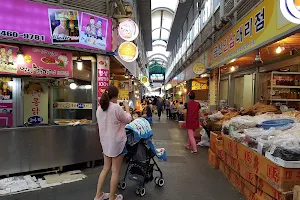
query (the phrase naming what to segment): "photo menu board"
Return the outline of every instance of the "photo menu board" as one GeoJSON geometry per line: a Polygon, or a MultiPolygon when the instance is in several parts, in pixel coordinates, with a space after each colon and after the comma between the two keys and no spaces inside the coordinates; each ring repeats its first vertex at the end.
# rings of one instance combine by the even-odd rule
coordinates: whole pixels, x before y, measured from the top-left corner
{"type": "Polygon", "coordinates": [[[0,38],[4,38],[22,41],[29,41],[37,43],[44,43],[48,44],[72,46],[86,49],[97,50],[101,50],[109,52],[112,50],[112,18],[97,16],[86,13],[73,10],[65,9],[55,6],[23,0],[11,0],[2,2],[0,3],[0,38]]]}

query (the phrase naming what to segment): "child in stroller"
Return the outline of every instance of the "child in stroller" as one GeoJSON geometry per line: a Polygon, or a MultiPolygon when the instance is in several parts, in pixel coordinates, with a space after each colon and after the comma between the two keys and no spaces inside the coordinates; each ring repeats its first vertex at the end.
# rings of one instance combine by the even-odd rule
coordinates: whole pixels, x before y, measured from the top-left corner
{"type": "Polygon", "coordinates": [[[156,185],[162,187],[165,183],[162,172],[154,159],[155,156],[164,161],[168,160],[167,159],[166,151],[162,148],[157,150],[152,142],[152,132],[151,127],[149,123],[146,119],[142,118],[138,118],[126,126],[127,141],[126,146],[127,151],[126,158],[128,158],[128,163],[124,178],[120,183],[119,186],[120,189],[125,190],[127,185],[126,180],[127,178],[134,181],[138,182],[140,184],[137,190],[136,189],[136,194],[143,197],[146,193],[145,185],[153,180],[155,181],[156,185]],[[160,176],[154,178],[153,171],[159,172],[160,176]]]}

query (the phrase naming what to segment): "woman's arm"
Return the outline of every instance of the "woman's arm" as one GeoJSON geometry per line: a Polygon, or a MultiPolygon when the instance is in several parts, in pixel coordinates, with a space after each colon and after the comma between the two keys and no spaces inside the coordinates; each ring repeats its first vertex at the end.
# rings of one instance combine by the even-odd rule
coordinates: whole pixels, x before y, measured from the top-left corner
{"type": "Polygon", "coordinates": [[[126,124],[131,122],[132,120],[132,118],[130,112],[129,107],[124,105],[126,110],[126,112],[122,111],[124,110],[119,106],[116,112],[118,113],[116,113],[117,115],[117,119],[121,122],[126,124]]]}

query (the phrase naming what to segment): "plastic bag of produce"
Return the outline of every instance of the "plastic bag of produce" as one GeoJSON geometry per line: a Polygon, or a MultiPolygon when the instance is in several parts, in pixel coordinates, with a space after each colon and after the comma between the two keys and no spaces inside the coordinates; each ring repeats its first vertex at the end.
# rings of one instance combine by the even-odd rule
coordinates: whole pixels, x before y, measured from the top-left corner
{"type": "Polygon", "coordinates": [[[217,121],[224,118],[224,115],[219,111],[216,113],[208,116],[209,119],[213,121],[217,121]]]}
{"type": "Polygon", "coordinates": [[[206,147],[210,147],[210,140],[204,128],[202,128],[202,130],[200,131],[201,137],[201,141],[196,145],[206,147]]]}

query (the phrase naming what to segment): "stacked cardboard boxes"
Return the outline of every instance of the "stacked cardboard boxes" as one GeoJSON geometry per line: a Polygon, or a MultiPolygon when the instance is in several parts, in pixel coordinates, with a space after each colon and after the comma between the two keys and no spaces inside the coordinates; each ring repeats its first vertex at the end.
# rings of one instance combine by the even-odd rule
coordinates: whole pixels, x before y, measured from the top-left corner
{"type": "Polygon", "coordinates": [[[293,189],[295,185],[300,185],[300,169],[291,169],[280,167],[264,156],[261,155],[243,144],[237,142],[232,138],[223,134],[221,139],[219,134],[211,133],[211,148],[209,151],[209,162],[215,169],[217,164],[220,170],[224,174],[237,190],[243,193],[247,200],[293,200],[293,189]]]}

